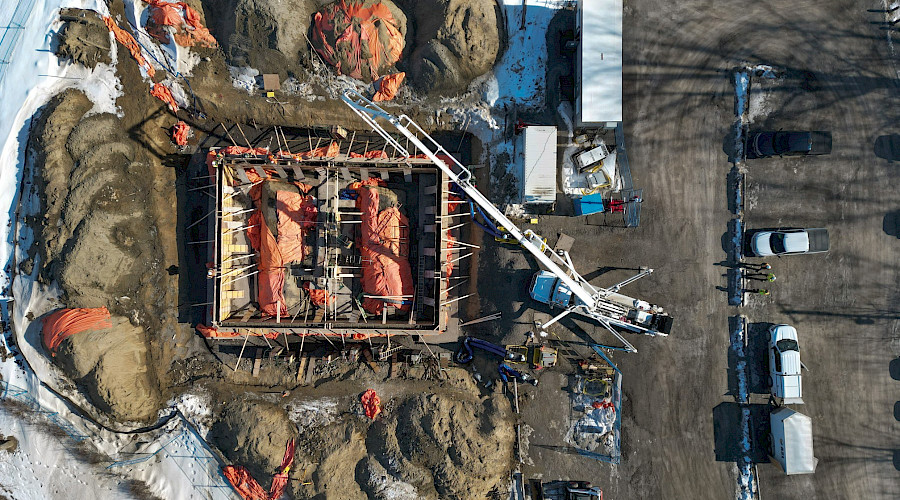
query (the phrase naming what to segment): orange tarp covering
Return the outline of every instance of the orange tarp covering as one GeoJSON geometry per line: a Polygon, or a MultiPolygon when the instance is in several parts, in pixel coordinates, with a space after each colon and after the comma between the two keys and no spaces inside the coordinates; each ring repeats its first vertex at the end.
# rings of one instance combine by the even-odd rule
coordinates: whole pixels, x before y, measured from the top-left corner
{"type": "Polygon", "coordinates": [[[381,403],[380,399],[377,395],[375,390],[371,389],[367,389],[361,396],[361,402],[364,409],[365,415],[371,419],[374,419],[381,411],[381,403]]]}
{"type": "Polygon", "coordinates": [[[317,306],[323,306],[327,303],[333,303],[335,299],[334,294],[329,294],[326,290],[318,289],[311,288],[310,283],[308,282],[304,284],[304,286],[310,295],[310,299],[313,304],[317,306]]]}
{"type": "Polygon", "coordinates": [[[274,476],[269,492],[265,491],[243,466],[226,466],[222,472],[244,500],[277,500],[282,496],[288,480],[288,476],[294,460],[295,452],[295,441],[293,437],[288,443],[279,472],[274,476]]]}
{"type": "Polygon", "coordinates": [[[300,154],[305,159],[311,158],[332,157],[336,157],[339,153],[339,145],[336,141],[332,141],[328,146],[324,146],[316,148],[311,151],[300,154]]]}
{"type": "MultiPolygon", "coordinates": [[[[283,294],[285,275],[284,266],[288,263],[300,261],[304,258],[305,250],[303,239],[307,231],[315,225],[317,218],[317,209],[313,197],[281,190],[276,191],[277,239],[271,232],[259,207],[261,186],[257,185],[250,189],[250,195],[257,208],[248,220],[247,236],[253,248],[259,255],[257,282],[258,286],[257,299],[261,311],[269,315],[287,315],[287,307],[283,294]]],[[[302,189],[308,190],[310,186],[300,183],[295,183],[302,189]]]]}
{"type": "Polygon", "coordinates": [[[366,311],[375,314],[380,314],[387,303],[404,312],[411,309],[414,287],[410,264],[408,260],[409,228],[408,218],[395,207],[387,208],[379,213],[379,192],[370,186],[386,184],[381,179],[371,178],[352,186],[359,191],[355,206],[362,211],[361,239],[358,246],[363,259],[363,290],[365,294],[382,297],[385,299],[366,297],[363,301],[363,306],[366,311]]]}
{"type": "Polygon", "coordinates": [[[399,60],[404,46],[403,37],[398,28],[397,23],[387,6],[380,2],[367,7],[360,1],[349,1],[341,0],[325,7],[315,14],[312,35],[312,41],[315,48],[328,64],[333,65],[339,74],[345,74],[354,78],[372,81],[378,78],[379,69],[391,66],[399,60]]]}
{"type": "Polygon", "coordinates": [[[216,41],[207,28],[202,25],[199,14],[185,3],[181,2],[168,3],[162,0],[143,0],[150,5],[150,17],[146,27],[149,34],[164,43],[169,43],[169,33],[162,26],[171,26],[175,28],[172,36],[176,44],[186,47],[190,47],[199,44],[205,47],[214,48],[218,46],[216,41]]]}
{"type": "Polygon", "coordinates": [[[173,128],[172,132],[172,136],[173,142],[179,146],[185,146],[188,141],[188,136],[190,132],[190,127],[183,121],[178,121],[173,128]]]}
{"type": "Polygon", "coordinates": [[[174,113],[178,111],[178,105],[173,96],[170,89],[162,83],[155,83],[150,92],[151,95],[159,99],[168,105],[170,110],[174,113]]]}
{"type": "Polygon", "coordinates": [[[379,159],[387,159],[388,157],[387,153],[381,150],[372,150],[367,152],[364,154],[360,154],[352,152],[349,154],[350,158],[356,158],[379,159]]]}
{"type": "Polygon", "coordinates": [[[392,100],[396,95],[405,76],[404,72],[383,76],[378,82],[377,85],[378,90],[372,99],[376,102],[392,100]]]}
{"type": "Polygon", "coordinates": [[[110,314],[106,307],[92,308],[60,309],[42,319],[42,336],[44,344],[54,357],[57,349],[64,339],[72,335],[88,330],[94,330],[112,327],[110,314]]]}
{"type": "Polygon", "coordinates": [[[151,77],[155,74],[155,70],[146,60],[142,54],[141,47],[130,33],[118,27],[112,18],[104,15],[103,19],[108,28],[114,35],[117,41],[127,48],[132,56],[138,64],[146,70],[149,77],[151,77]]]}

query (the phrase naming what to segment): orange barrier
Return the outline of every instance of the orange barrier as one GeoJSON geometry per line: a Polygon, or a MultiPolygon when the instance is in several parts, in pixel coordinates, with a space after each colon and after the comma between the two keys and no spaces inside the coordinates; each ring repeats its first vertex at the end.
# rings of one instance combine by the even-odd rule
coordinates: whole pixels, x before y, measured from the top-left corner
{"type": "Polygon", "coordinates": [[[172,94],[170,89],[164,84],[158,82],[153,85],[150,91],[151,95],[159,99],[168,105],[169,109],[174,113],[178,112],[179,107],[172,94]]]}
{"type": "Polygon", "coordinates": [[[404,39],[398,28],[397,23],[387,6],[379,1],[366,8],[362,2],[340,0],[325,7],[315,14],[312,35],[313,46],[329,65],[334,66],[338,74],[345,74],[358,79],[377,80],[379,68],[391,66],[399,60],[404,46],[404,39]]]}
{"type": "Polygon", "coordinates": [[[42,319],[42,337],[45,347],[50,351],[52,356],[56,356],[56,351],[63,340],[72,335],[88,330],[95,330],[107,328],[112,328],[112,323],[108,320],[112,317],[106,307],[91,308],[60,309],[42,319]]]}
{"type": "Polygon", "coordinates": [[[376,84],[378,89],[373,98],[375,102],[392,100],[396,95],[405,76],[405,72],[400,72],[398,73],[384,76],[379,79],[376,84]]]}
{"type": "Polygon", "coordinates": [[[335,298],[334,294],[329,294],[326,290],[318,289],[313,289],[308,281],[304,285],[304,287],[308,292],[312,303],[317,306],[324,306],[326,303],[330,304],[335,302],[335,298]]]}
{"type": "Polygon", "coordinates": [[[149,77],[154,76],[155,70],[142,55],[141,47],[130,33],[118,27],[113,19],[105,15],[103,19],[109,30],[113,33],[116,40],[128,49],[132,57],[139,65],[145,69],[149,77]]]}
{"type": "Polygon", "coordinates": [[[380,399],[377,395],[375,390],[371,389],[367,389],[361,396],[361,402],[364,409],[365,415],[371,419],[374,419],[381,411],[381,403],[380,399]]]}
{"type": "Polygon", "coordinates": [[[172,138],[174,143],[179,146],[183,146],[187,145],[188,139],[189,134],[191,129],[184,121],[178,121],[174,126],[172,132],[172,138]]]}

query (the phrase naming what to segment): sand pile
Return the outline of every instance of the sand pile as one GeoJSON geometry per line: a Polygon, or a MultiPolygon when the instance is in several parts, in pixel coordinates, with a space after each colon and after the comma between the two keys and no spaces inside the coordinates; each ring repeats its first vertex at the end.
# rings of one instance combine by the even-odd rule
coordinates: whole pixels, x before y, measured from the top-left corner
{"type": "Polygon", "coordinates": [[[59,347],[55,360],[78,385],[96,407],[119,421],[135,421],[139,422],[154,421],[162,402],[159,392],[159,383],[149,361],[146,334],[143,328],[131,325],[128,319],[114,315],[111,319],[112,327],[79,333],[66,338],[59,347]]]}

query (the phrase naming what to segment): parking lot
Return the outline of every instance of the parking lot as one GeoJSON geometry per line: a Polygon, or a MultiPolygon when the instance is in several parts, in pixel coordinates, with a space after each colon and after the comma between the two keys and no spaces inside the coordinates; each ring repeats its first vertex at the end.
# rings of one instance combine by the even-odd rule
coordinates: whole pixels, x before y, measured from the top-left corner
{"type": "MultiPolygon", "coordinates": [[[[530,428],[526,475],[542,474],[547,479],[587,479],[602,487],[610,498],[734,498],[738,478],[735,461],[717,461],[714,439],[715,407],[734,401],[729,381],[729,318],[746,315],[756,342],[769,324],[790,323],[799,330],[805,403],[794,408],[812,418],[817,471],[814,475],[785,477],[775,464],[759,464],[761,494],[765,498],[897,498],[900,440],[894,405],[900,397],[900,289],[900,252],[895,215],[900,207],[898,166],[875,151],[880,137],[900,133],[896,60],[883,26],[882,1],[666,2],[647,0],[627,3],[625,21],[625,114],[629,156],[636,186],[645,187],[641,227],[634,229],[587,226],[578,218],[543,217],[536,229],[553,241],[560,231],[577,238],[571,254],[576,267],[598,284],[613,285],[644,264],[658,271],[626,288],[626,293],[667,307],[677,320],[669,338],[634,337],[639,354],[616,353],[614,359],[624,373],[622,462],[618,466],[586,459],[564,446],[565,401],[557,391],[540,390],[524,412],[530,428]],[[745,226],[750,227],[827,227],[831,235],[831,250],[826,254],[768,259],[778,280],[761,285],[770,295],[748,297],[744,308],[727,305],[729,202],[727,184],[735,122],[733,69],[756,64],[768,64],[784,73],[764,94],[750,94],[751,129],[830,130],[834,136],[833,153],[824,157],[758,159],[742,164],[746,172],[745,226]]],[[[485,310],[503,310],[504,322],[491,333],[520,343],[536,312],[523,284],[537,266],[517,249],[497,246],[482,254],[482,273],[489,268],[496,278],[480,284],[481,297],[506,296],[508,300],[482,304],[485,310]]],[[[555,331],[585,341],[590,337],[613,343],[613,338],[588,322],[566,321],[555,331]]],[[[569,383],[561,374],[546,373],[541,386],[560,389],[569,383]]],[[[765,403],[764,393],[753,397],[753,402],[765,403]]]]}

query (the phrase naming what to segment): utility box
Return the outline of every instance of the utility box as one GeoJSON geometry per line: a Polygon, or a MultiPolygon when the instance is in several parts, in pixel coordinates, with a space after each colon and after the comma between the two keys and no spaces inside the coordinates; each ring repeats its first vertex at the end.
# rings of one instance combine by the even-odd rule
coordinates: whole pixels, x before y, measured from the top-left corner
{"type": "Polygon", "coordinates": [[[770,454],[780,466],[787,475],[814,473],[818,462],[813,453],[812,425],[809,417],[788,408],[784,407],[770,414],[771,437],[770,454]]]}
{"type": "Polygon", "coordinates": [[[522,194],[522,203],[526,205],[553,205],[556,201],[557,155],[557,128],[553,126],[525,126],[520,133],[517,150],[520,151],[522,194]]]}

